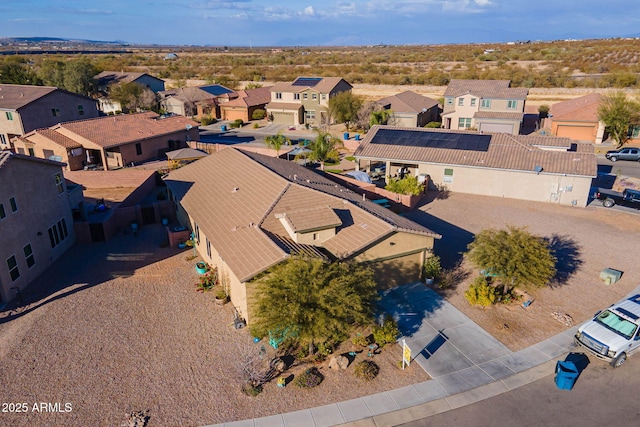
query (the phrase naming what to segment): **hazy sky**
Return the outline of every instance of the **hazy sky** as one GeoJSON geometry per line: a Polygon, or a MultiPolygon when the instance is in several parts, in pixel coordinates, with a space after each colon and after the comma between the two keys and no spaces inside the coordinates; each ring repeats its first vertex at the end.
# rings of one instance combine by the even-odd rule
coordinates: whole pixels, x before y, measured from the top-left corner
{"type": "Polygon", "coordinates": [[[640,32],[640,0],[630,0],[331,0],[248,0],[232,1],[210,0],[0,0],[0,37],[60,37],[110,41],[119,40],[137,44],[224,45],[234,46],[319,45],[420,44],[517,41],[638,36],[640,32]]]}

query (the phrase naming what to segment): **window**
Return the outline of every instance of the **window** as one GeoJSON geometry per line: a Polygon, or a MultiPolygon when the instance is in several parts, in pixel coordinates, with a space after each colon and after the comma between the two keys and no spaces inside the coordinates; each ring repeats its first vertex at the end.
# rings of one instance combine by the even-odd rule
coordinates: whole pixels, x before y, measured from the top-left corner
{"type": "Polygon", "coordinates": [[[446,104],[449,105],[453,105],[453,98],[448,97],[447,99],[446,97],[446,104]]]}
{"type": "Polygon", "coordinates": [[[631,137],[635,139],[640,137],[640,127],[636,127],[638,126],[632,128],[631,137]]]}
{"type": "Polygon", "coordinates": [[[0,144],[3,145],[7,145],[7,141],[5,136],[4,134],[0,134],[0,144]]]}
{"type": "Polygon", "coordinates": [[[464,106],[464,98],[459,98],[458,101],[458,106],[464,106]]]}
{"type": "Polygon", "coordinates": [[[317,100],[317,94],[313,93],[315,94],[312,94],[312,98],[313,100],[317,100]]]}
{"type": "Polygon", "coordinates": [[[517,107],[517,101],[515,100],[508,100],[507,103],[507,109],[516,109],[517,107]]]}
{"type": "Polygon", "coordinates": [[[306,111],[305,112],[305,118],[308,120],[315,120],[315,111],[312,111],[308,110],[306,111]]]}
{"type": "Polygon", "coordinates": [[[278,99],[282,99],[282,93],[280,92],[276,92],[275,94],[275,98],[278,99]]]}
{"type": "Polygon", "coordinates": [[[17,280],[20,276],[20,275],[15,255],[14,255],[7,259],[7,264],[9,269],[10,275],[13,281],[17,280]]]}
{"type": "Polygon", "coordinates": [[[3,204],[0,203],[0,220],[4,219],[6,217],[6,213],[3,204]]]}
{"type": "Polygon", "coordinates": [[[453,169],[447,168],[445,168],[444,173],[444,177],[443,182],[446,183],[452,183],[453,181],[453,169]]]}
{"type": "Polygon", "coordinates": [[[20,154],[24,155],[25,153],[24,149],[20,147],[16,147],[17,153],[20,154]]]}
{"type": "Polygon", "coordinates": [[[12,212],[16,212],[18,210],[17,203],[15,199],[15,197],[11,197],[13,198],[10,198],[10,203],[12,211],[12,212]]]}
{"type": "Polygon", "coordinates": [[[206,247],[208,258],[211,259],[211,247],[210,242],[207,237],[206,239],[205,237],[206,243],[206,247]]]}
{"type": "Polygon", "coordinates": [[[35,153],[33,148],[28,148],[29,157],[30,156],[35,157],[35,153]]]}
{"type": "Polygon", "coordinates": [[[313,240],[315,241],[319,239],[319,233],[313,233],[313,240]]]}
{"type": "Polygon", "coordinates": [[[55,224],[48,229],[48,235],[49,233],[51,247],[53,248],[59,244],[63,240],[68,237],[68,231],[65,219],[63,218],[55,224]]]}
{"type": "Polygon", "coordinates": [[[470,104],[472,107],[476,106],[476,98],[471,98],[470,103],[470,104]]]}
{"type": "Polygon", "coordinates": [[[84,115],[84,109],[82,105],[78,105],[77,108],[79,116],[80,115],[84,115]]]}
{"type": "Polygon", "coordinates": [[[470,127],[471,127],[471,118],[459,118],[458,128],[461,129],[466,129],[470,127]]]}
{"type": "Polygon", "coordinates": [[[142,150],[141,143],[136,143],[135,145],[136,153],[138,156],[142,155],[142,150]]]}
{"type": "Polygon", "coordinates": [[[481,102],[481,107],[484,108],[490,108],[491,106],[491,99],[482,99],[481,102]]]}
{"type": "Polygon", "coordinates": [[[27,264],[27,265],[30,269],[34,264],[35,266],[35,260],[31,245],[29,244],[23,248],[24,254],[27,264]]]}
{"type": "Polygon", "coordinates": [[[327,96],[326,94],[322,94],[321,97],[322,100],[326,100],[327,96]]]}
{"type": "Polygon", "coordinates": [[[306,93],[303,94],[303,99],[306,100],[308,99],[308,94],[306,93]]]}
{"type": "Polygon", "coordinates": [[[6,114],[6,116],[7,120],[11,121],[13,120],[13,116],[12,112],[7,111],[6,114]]]}
{"type": "Polygon", "coordinates": [[[199,227],[197,223],[194,223],[194,233],[195,243],[198,244],[199,244],[200,240],[199,227]]]}
{"type": "Polygon", "coordinates": [[[61,173],[56,173],[54,176],[55,183],[59,194],[63,193],[64,189],[63,181],[62,178],[61,173]]]}
{"type": "Polygon", "coordinates": [[[51,111],[53,116],[55,117],[60,115],[60,112],[58,108],[52,108],[51,111]]]}
{"type": "Polygon", "coordinates": [[[300,95],[299,93],[295,93],[294,96],[294,100],[300,100],[300,95]]]}

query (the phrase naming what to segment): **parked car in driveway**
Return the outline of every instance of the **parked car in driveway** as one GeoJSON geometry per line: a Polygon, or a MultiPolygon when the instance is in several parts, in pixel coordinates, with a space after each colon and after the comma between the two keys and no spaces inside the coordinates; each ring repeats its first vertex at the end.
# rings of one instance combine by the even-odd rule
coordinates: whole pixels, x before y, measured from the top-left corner
{"type": "Polygon", "coordinates": [[[640,209],[640,190],[624,189],[622,193],[609,190],[599,189],[596,193],[596,198],[602,201],[603,206],[609,208],[617,204],[634,208],[640,209]]]}
{"type": "Polygon", "coordinates": [[[640,148],[631,147],[628,147],[617,150],[611,150],[606,153],[605,156],[609,161],[615,162],[619,160],[640,161],[640,148]]]}

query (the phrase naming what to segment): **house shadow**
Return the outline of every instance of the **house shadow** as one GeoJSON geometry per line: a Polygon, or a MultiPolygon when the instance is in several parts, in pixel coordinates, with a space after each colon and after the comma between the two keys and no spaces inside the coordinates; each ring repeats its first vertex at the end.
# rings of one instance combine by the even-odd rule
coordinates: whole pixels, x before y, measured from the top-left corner
{"type": "Polygon", "coordinates": [[[192,249],[182,249],[166,247],[167,234],[165,226],[157,224],[142,226],[136,234],[120,232],[106,242],[82,244],[78,243],[71,248],[37,278],[25,289],[20,292],[20,297],[9,302],[0,312],[0,324],[12,321],[50,303],[109,281],[117,277],[128,277],[133,275],[136,270],[192,249]]]}
{"type": "Polygon", "coordinates": [[[551,287],[561,286],[567,283],[570,278],[576,273],[583,263],[581,256],[580,246],[571,237],[555,234],[546,239],[552,254],[556,257],[556,273],[551,282],[551,287]]]}

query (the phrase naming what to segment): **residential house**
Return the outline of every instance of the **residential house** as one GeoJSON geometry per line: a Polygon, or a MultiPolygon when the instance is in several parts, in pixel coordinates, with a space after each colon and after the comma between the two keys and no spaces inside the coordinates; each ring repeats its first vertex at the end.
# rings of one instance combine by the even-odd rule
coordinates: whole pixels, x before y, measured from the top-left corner
{"type": "Polygon", "coordinates": [[[597,164],[593,146],[565,138],[537,135],[511,135],[504,133],[484,133],[480,132],[422,128],[410,129],[387,126],[374,126],[354,153],[360,168],[370,172],[374,165],[384,164],[388,175],[392,175],[399,170],[417,177],[428,177],[435,185],[457,192],[544,202],[573,206],[587,206],[592,180],[597,176],[597,164]]]}
{"type": "Polygon", "coordinates": [[[438,103],[436,100],[423,96],[411,91],[407,91],[381,99],[376,102],[381,108],[392,111],[392,115],[387,123],[402,127],[423,127],[430,122],[438,122],[440,113],[438,103]]]}
{"type": "Polygon", "coordinates": [[[352,260],[368,263],[375,270],[380,288],[395,286],[417,280],[424,260],[432,250],[434,240],[442,237],[430,230],[394,213],[327,179],[311,169],[280,159],[231,148],[227,148],[170,173],[165,180],[169,191],[169,199],[176,203],[178,220],[193,231],[196,247],[203,259],[210,265],[218,269],[218,275],[228,284],[232,302],[244,318],[251,322],[251,301],[259,286],[253,279],[297,253],[334,260],[352,260]]]}
{"type": "Polygon", "coordinates": [[[338,77],[299,77],[291,83],[285,82],[276,83],[270,90],[271,94],[271,100],[267,106],[267,113],[274,123],[292,125],[307,124],[311,126],[316,126],[327,122],[329,99],[339,93],[352,90],[352,85],[338,77]]]}
{"type": "Polygon", "coordinates": [[[442,118],[444,128],[453,130],[472,129],[484,132],[500,132],[515,135],[519,135],[524,116],[525,103],[529,90],[525,88],[510,88],[510,80],[461,80],[453,79],[449,84],[444,94],[444,102],[442,118]]]}
{"type": "Polygon", "coordinates": [[[94,168],[106,170],[123,167],[130,164],[165,157],[166,152],[188,146],[186,141],[197,140],[199,136],[198,123],[188,118],[180,116],[164,117],[152,112],[128,114],[108,116],[87,120],[61,123],[50,128],[35,130],[12,141],[16,147],[41,158],[51,158],[67,163],[68,170],[90,169],[94,168]]]}
{"type": "Polygon", "coordinates": [[[575,140],[601,144],[605,133],[605,124],[598,119],[598,109],[602,99],[602,95],[595,93],[577,98],[557,103],[552,105],[545,126],[551,128],[551,133],[556,136],[565,137],[575,140]]]}
{"type": "Polygon", "coordinates": [[[205,86],[191,87],[186,87],[162,91],[158,93],[160,100],[160,107],[166,112],[180,115],[197,117],[210,116],[217,119],[221,118],[220,105],[238,97],[234,91],[221,85],[214,84],[205,86]]]}
{"type": "Polygon", "coordinates": [[[157,78],[146,73],[132,72],[104,71],[93,77],[96,82],[97,89],[102,95],[98,100],[100,110],[107,114],[121,112],[123,109],[119,102],[108,98],[111,85],[126,83],[135,83],[156,93],[165,90],[165,84],[164,80],[157,78]]]}
{"type": "MultiPolygon", "coordinates": [[[[70,195],[64,179],[61,163],[13,153],[7,150],[0,152],[0,233],[2,243],[0,249],[0,306],[12,300],[67,250],[75,243],[75,237],[70,195]]],[[[82,188],[74,187],[73,192],[80,192],[81,199],[82,188]]]]}
{"type": "Polygon", "coordinates": [[[270,102],[271,98],[270,86],[264,87],[237,91],[237,97],[225,103],[220,105],[222,119],[233,121],[239,119],[245,122],[253,120],[253,115],[255,111],[260,109],[266,111],[266,105],[270,102]]]}
{"type": "Polygon", "coordinates": [[[98,117],[100,113],[97,108],[97,104],[94,99],[54,87],[23,85],[0,84],[0,149],[11,149],[11,139],[25,134],[35,129],[52,126],[61,122],[98,117]]]}

